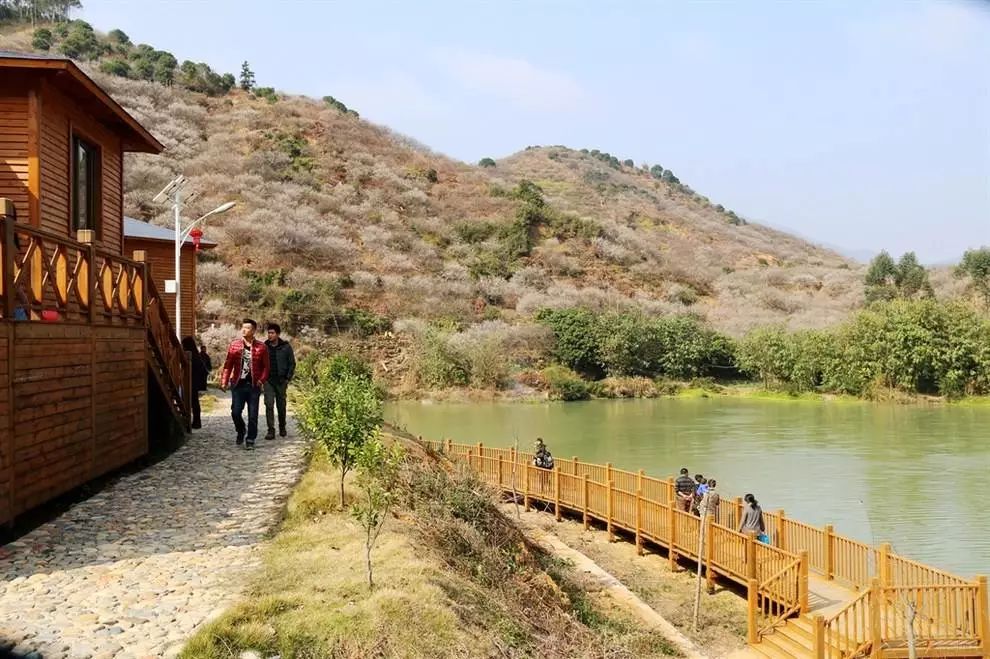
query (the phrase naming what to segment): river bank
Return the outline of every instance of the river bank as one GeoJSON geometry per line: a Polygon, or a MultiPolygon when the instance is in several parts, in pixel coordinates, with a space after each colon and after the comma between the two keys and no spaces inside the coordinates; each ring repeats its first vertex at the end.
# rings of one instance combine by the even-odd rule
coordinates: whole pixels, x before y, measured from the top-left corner
{"type": "Polygon", "coordinates": [[[572,567],[528,541],[509,516],[499,510],[496,494],[468,475],[458,475],[410,442],[405,442],[409,456],[401,480],[399,502],[387,522],[373,554],[376,587],[369,591],[364,577],[364,530],[352,519],[348,508],[357,495],[348,482],[344,510],[338,503],[339,473],[317,452],[288,502],[282,527],[262,551],[262,563],[240,601],[198,632],[182,651],[183,658],[257,656],[390,656],[401,657],[582,656],[661,657],[679,654],[671,643],[627,612],[613,607],[572,567]]]}

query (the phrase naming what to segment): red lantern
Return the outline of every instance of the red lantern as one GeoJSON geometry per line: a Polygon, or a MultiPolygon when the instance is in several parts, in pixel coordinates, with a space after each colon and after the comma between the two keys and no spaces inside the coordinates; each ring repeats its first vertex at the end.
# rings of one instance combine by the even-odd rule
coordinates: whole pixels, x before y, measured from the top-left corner
{"type": "Polygon", "coordinates": [[[200,252],[200,247],[201,239],[203,235],[203,231],[197,227],[192,229],[189,234],[193,241],[194,247],[195,252],[200,252]]]}

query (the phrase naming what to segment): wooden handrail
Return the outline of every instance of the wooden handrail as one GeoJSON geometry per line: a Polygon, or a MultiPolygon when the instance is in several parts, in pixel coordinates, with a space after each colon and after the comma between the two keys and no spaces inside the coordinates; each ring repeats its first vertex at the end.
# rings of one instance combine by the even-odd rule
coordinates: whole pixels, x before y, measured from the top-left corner
{"type": "MultiPolygon", "coordinates": [[[[858,596],[829,618],[814,617],[815,657],[851,659],[875,647],[879,657],[886,646],[906,643],[903,625],[896,626],[906,602],[913,602],[918,612],[915,635],[920,643],[952,642],[987,656],[990,645],[990,608],[985,577],[973,582],[892,554],[884,544],[879,549],[777,514],[777,529],[787,537],[787,549],[758,543],[720,522],[704,520],[709,526],[706,556],[695,556],[700,519],[679,510],[670,499],[668,482],[604,465],[567,461],[567,468],[551,471],[532,467],[532,454],[485,446],[484,454],[469,458],[467,465],[487,482],[506,491],[522,493],[529,504],[568,509],[588,520],[594,519],[666,547],[672,561],[677,555],[704,563],[710,577],[715,571],[749,588],[750,632],[757,637],[793,615],[807,612],[809,568],[857,586],[869,579],[858,596]],[[875,552],[886,560],[874,566],[875,575],[870,575],[869,552],[875,552]],[[906,577],[923,580],[913,584],[900,583],[906,577]],[[643,484],[662,483],[645,493],[643,484]],[[893,583],[880,583],[881,575],[893,583]]],[[[480,448],[446,442],[426,441],[427,445],[461,463],[480,448]]],[[[723,497],[731,506],[718,512],[737,522],[736,502],[723,497]]]]}
{"type": "Polygon", "coordinates": [[[188,429],[191,418],[191,396],[195,394],[191,390],[191,368],[189,357],[176,336],[165,306],[152,277],[148,277],[146,281],[147,300],[146,317],[146,326],[150,345],[161,367],[165,386],[169,388],[173,405],[188,429]]]}

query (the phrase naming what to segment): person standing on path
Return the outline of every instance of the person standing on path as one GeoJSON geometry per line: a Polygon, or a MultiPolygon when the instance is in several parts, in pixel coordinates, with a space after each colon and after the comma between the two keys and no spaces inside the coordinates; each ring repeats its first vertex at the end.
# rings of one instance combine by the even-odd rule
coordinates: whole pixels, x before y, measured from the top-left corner
{"type": "Polygon", "coordinates": [[[207,390],[207,369],[198,354],[195,341],[192,336],[187,336],[182,339],[181,344],[184,350],[190,353],[192,391],[190,393],[190,399],[192,410],[192,429],[201,429],[201,421],[200,393],[207,390]]]}
{"type": "Polygon", "coordinates": [[[246,449],[253,449],[257,437],[259,404],[261,390],[269,376],[270,366],[268,350],[264,342],[256,340],[255,335],[257,327],[256,321],[247,318],[242,321],[241,333],[242,337],[233,341],[229,346],[221,376],[220,389],[226,391],[230,386],[232,395],[232,418],[237,434],[236,445],[244,444],[246,449]],[[248,420],[246,429],[242,414],[246,404],[248,411],[248,420]]]}
{"type": "Polygon", "coordinates": [[[748,534],[753,533],[759,541],[765,544],[769,544],[769,538],[766,534],[764,520],[762,510],[754,496],[749,493],[745,495],[744,500],[747,505],[744,509],[739,528],[740,533],[748,534]]]}
{"type": "Polygon", "coordinates": [[[689,475],[689,470],[685,467],[680,470],[680,474],[675,482],[675,489],[677,504],[679,509],[685,512],[691,512],[693,502],[696,489],[695,481],[689,475]]]}
{"type": "Polygon", "coordinates": [[[715,479],[710,479],[707,484],[708,486],[707,492],[708,500],[708,504],[707,515],[712,516],[715,523],[718,523],[719,519],[719,514],[720,496],[716,489],[717,483],[715,479]]]}
{"type": "Polygon", "coordinates": [[[290,343],[280,338],[281,329],[277,323],[268,323],[266,328],[268,338],[265,344],[268,350],[270,365],[270,376],[264,385],[264,399],[266,414],[267,429],[266,440],[275,440],[275,414],[277,406],[279,437],[286,437],[286,400],[287,388],[294,375],[295,365],[294,353],[290,343]]]}
{"type": "Polygon", "coordinates": [[[213,368],[212,360],[209,355],[206,348],[205,344],[201,344],[200,349],[199,356],[203,363],[205,367],[208,374],[212,372],[213,368]]]}

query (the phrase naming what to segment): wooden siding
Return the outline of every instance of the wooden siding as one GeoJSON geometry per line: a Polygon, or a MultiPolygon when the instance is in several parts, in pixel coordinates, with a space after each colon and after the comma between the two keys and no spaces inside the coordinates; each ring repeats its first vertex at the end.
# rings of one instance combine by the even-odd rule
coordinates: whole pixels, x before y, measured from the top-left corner
{"type": "MultiPolygon", "coordinates": [[[[152,277],[161,296],[171,322],[175,325],[175,294],[165,293],[165,280],[174,279],[174,248],[172,244],[159,241],[125,238],[125,256],[132,259],[134,251],[144,250],[146,255],[145,260],[151,267],[152,277]]],[[[197,256],[192,247],[183,247],[181,259],[182,322],[180,332],[182,336],[196,336],[196,307],[198,303],[196,281],[196,268],[197,256]]]]}
{"type": "Polygon", "coordinates": [[[19,221],[27,223],[30,217],[30,198],[28,185],[29,177],[29,104],[27,92],[19,96],[0,96],[0,197],[10,198],[16,205],[19,221]]]}
{"type": "Polygon", "coordinates": [[[40,108],[41,116],[40,155],[41,171],[41,228],[75,238],[71,228],[71,141],[74,134],[99,146],[101,176],[99,187],[101,215],[97,233],[97,245],[116,254],[122,254],[122,152],[120,139],[88,115],[79,111],[78,107],[51,86],[42,84],[40,108]]]}
{"type": "Polygon", "coordinates": [[[14,368],[11,399],[15,405],[11,454],[13,486],[8,493],[9,511],[15,515],[137,458],[147,452],[146,422],[147,370],[144,328],[96,327],[69,324],[9,323],[4,325],[14,340],[14,368]]]}
{"type": "Polygon", "coordinates": [[[11,501],[11,489],[13,438],[12,415],[13,404],[11,389],[11,378],[12,374],[10,369],[12,342],[10,338],[11,330],[9,324],[0,322],[0,522],[12,518],[11,501]]]}

